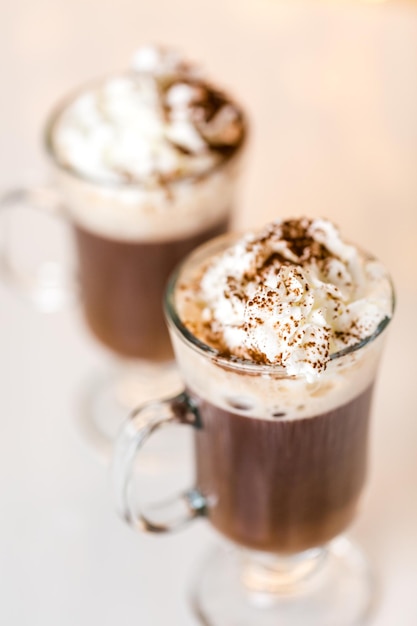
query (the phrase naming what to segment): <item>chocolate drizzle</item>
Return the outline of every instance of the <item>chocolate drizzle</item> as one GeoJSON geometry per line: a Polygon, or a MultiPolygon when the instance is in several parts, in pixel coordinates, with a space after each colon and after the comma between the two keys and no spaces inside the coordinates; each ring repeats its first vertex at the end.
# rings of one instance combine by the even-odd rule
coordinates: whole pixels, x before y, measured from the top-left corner
{"type": "MultiPolygon", "coordinates": [[[[163,86],[159,83],[160,90],[161,106],[165,114],[165,118],[168,125],[175,120],[177,113],[176,107],[172,106],[169,102],[168,96],[171,90],[177,86],[188,86],[192,94],[186,108],[186,118],[193,126],[205,143],[208,151],[216,152],[224,158],[232,156],[242,145],[245,137],[245,122],[243,113],[227,94],[217,89],[207,82],[196,79],[185,73],[179,75],[173,80],[163,86]]],[[[180,144],[171,140],[176,149],[184,154],[193,155],[192,151],[180,144]]]]}

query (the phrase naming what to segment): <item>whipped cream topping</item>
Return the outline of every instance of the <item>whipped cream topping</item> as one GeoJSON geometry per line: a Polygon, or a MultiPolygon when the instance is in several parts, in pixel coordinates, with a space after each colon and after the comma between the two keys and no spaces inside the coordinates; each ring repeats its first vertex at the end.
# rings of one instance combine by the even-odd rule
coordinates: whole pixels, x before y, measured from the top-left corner
{"type": "Polygon", "coordinates": [[[199,67],[186,62],[176,51],[150,46],[139,49],[134,56],[131,70],[125,74],[110,77],[84,90],[66,105],[55,121],[52,134],[53,151],[60,165],[97,182],[124,183],[136,183],[149,187],[157,187],[187,177],[201,176],[234,154],[244,141],[245,125],[242,111],[228,96],[205,80],[199,67]]]}
{"type": "Polygon", "coordinates": [[[220,254],[209,260],[190,281],[181,284],[179,310],[183,322],[197,338],[216,349],[220,354],[261,364],[273,364],[283,368],[287,374],[304,377],[309,381],[315,381],[325,369],[332,355],[373,335],[384,320],[392,316],[392,290],[388,274],[381,264],[342,240],[336,227],[326,219],[300,219],[273,222],[260,232],[246,235],[220,254]]]}

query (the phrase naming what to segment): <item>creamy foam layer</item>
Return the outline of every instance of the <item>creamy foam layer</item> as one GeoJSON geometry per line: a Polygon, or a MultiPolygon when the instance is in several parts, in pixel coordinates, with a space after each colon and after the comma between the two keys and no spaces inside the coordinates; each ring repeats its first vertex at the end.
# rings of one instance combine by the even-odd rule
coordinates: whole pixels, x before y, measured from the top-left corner
{"type": "Polygon", "coordinates": [[[187,385],[200,396],[226,410],[236,411],[245,415],[273,419],[298,419],[325,413],[352,400],[373,383],[384,335],[377,336],[392,315],[393,297],[389,276],[382,265],[353,246],[342,241],[335,227],[326,220],[302,220],[277,221],[258,233],[251,233],[239,239],[224,238],[203,247],[192,256],[182,269],[175,288],[175,306],[181,322],[201,344],[211,348],[211,352],[203,352],[196,346],[190,347],[174,324],[171,329],[176,356],[187,385]],[[341,350],[348,352],[339,357],[341,350]]]}
{"type": "Polygon", "coordinates": [[[351,401],[371,386],[374,380],[382,348],[384,336],[380,336],[364,348],[331,362],[323,373],[314,382],[308,382],[302,377],[286,377],[284,372],[274,372],[272,367],[258,366],[258,372],[235,366],[228,367],[216,359],[212,359],[187,346],[179,335],[171,329],[171,336],[178,365],[187,387],[203,399],[223,409],[253,418],[289,420],[309,418],[328,412],[351,401]]]}
{"type": "Polygon", "coordinates": [[[134,186],[124,187],[99,186],[75,177],[64,170],[58,169],[54,171],[56,183],[62,194],[69,217],[83,228],[104,237],[125,241],[161,241],[185,238],[223,221],[230,213],[234,205],[236,185],[240,170],[240,163],[234,158],[207,177],[192,183],[188,181],[180,181],[171,187],[169,193],[164,189],[145,190],[134,186]]]}
{"type": "Polygon", "coordinates": [[[131,240],[177,238],[213,224],[230,211],[237,170],[237,156],[244,142],[246,127],[242,110],[229,96],[212,85],[204,78],[200,68],[187,62],[174,51],[155,47],[145,47],[136,52],[131,70],[125,74],[107,78],[85,89],[68,101],[55,116],[50,131],[49,145],[58,168],[59,184],[69,202],[69,209],[79,224],[102,235],[131,240]]]}

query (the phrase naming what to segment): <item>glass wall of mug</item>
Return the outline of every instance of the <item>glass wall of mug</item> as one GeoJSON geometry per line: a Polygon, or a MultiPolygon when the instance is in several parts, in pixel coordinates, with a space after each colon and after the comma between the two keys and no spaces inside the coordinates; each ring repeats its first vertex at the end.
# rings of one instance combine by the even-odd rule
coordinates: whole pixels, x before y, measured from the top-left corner
{"type": "Polygon", "coordinates": [[[180,286],[207,259],[231,244],[230,235],[203,246],[189,258],[171,280],[166,298],[166,313],[176,356],[185,387],[182,394],[164,402],[148,404],[131,415],[116,445],[113,472],[118,510],[134,528],[153,531],[170,530],[198,516],[204,515],[211,525],[234,548],[212,553],[203,566],[193,588],[193,606],[204,624],[268,625],[278,623],[311,625],[353,625],[363,619],[370,607],[371,589],[369,571],[360,551],[345,539],[339,538],[355,517],[367,475],[369,422],[372,393],[388,321],[384,320],[371,337],[334,355],[323,374],[314,382],[288,375],[278,367],[241,361],[223,356],[196,338],[181,322],[176,303],[180,286]],[[168,503],[144,508],[138,504],[132,484],[134,455],[154,429],[165,423],[185,423],[194,426],[195,468],[195,485],[179,498],[168,503]]]}

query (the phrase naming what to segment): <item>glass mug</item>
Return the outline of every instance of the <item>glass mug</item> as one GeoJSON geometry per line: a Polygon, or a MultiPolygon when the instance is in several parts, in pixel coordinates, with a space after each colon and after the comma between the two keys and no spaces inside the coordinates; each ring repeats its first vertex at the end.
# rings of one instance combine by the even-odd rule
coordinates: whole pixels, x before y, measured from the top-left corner
{"type": "Polygon", "coordinates": [[[49,263],[37,268],[32,277],[16,266],[10,243],[4,237],[0,251],[0,265],[4,279],[25,294],[43,311],[53,311],[59,308],[78,291],[82,309],[90,331],[117,361],[115,371],[107,372],[103,378],[95,378],[83,397],[82,422],[84,433],[99,453],[107,459],[111,452],[111,433],[116,434],[127,410],[162,393],[171,393],[180,386],[162,310],[163,292],[172,268],[192,250],[205,241],[228,230],[235,198],[236,185],[240,171],[241,147],[214,167],[197,176],[184,177],[151,189],[132,182],[99,182],[82,175],[59,161],[53,142],[54,125],[62,112],[74,97],[74,93],[54,109],[45,125],[44,142],[54,181],[51,186],[15,189],[6,192],[0,200],[0,207],[3,211],[25,205],[63,218],[72,230],[77,264],[77,281],[68,278],[69,272],[56,263],[49,263]],[[153,216],[152,233],[149,226],[149,207],[167,205],[167,210],[153,216]],[[126,233],[125,220],[130,223],[126,233]]]}
{"type": "Polygon", "coordinates": [[[214,551],[203,565],[193,588],[192,601],[196,614],[204,624],[234,626],[264,625],[345,626],[356,624],[368,613],[372,588],[368,567],[359,550],[341,535],[354,518],[366,478],[369,416],[374,381],[389,320],[384,320],[373,335],[354,346],[335,354],[317,382],[308,383],[303,379],[288,376],[279,367],[229,360],[198,340],[181,322],[176,307],[176,294],[179,283],[197,267],[229,245],[233,238],[225,236],[203,246],[192,254],[172,277],[166,294],[165,311],[177,361],[186,389],[175,397],[143,406],[132,413],[116,441],[112,474],[118,512],[134,529],[152,532],[169,532],[203,515],[226,542],[228,548],[214,551]],[[133,480],[136,455],[151,434],[165,424],[187,424],[194,429],[195,465],[195,486],[175,499],[146,507],[137,502],[138,491],[133,480]],[[302,418],[288,419],[280,406],[281,394],[295,398],[302,418]]]}

